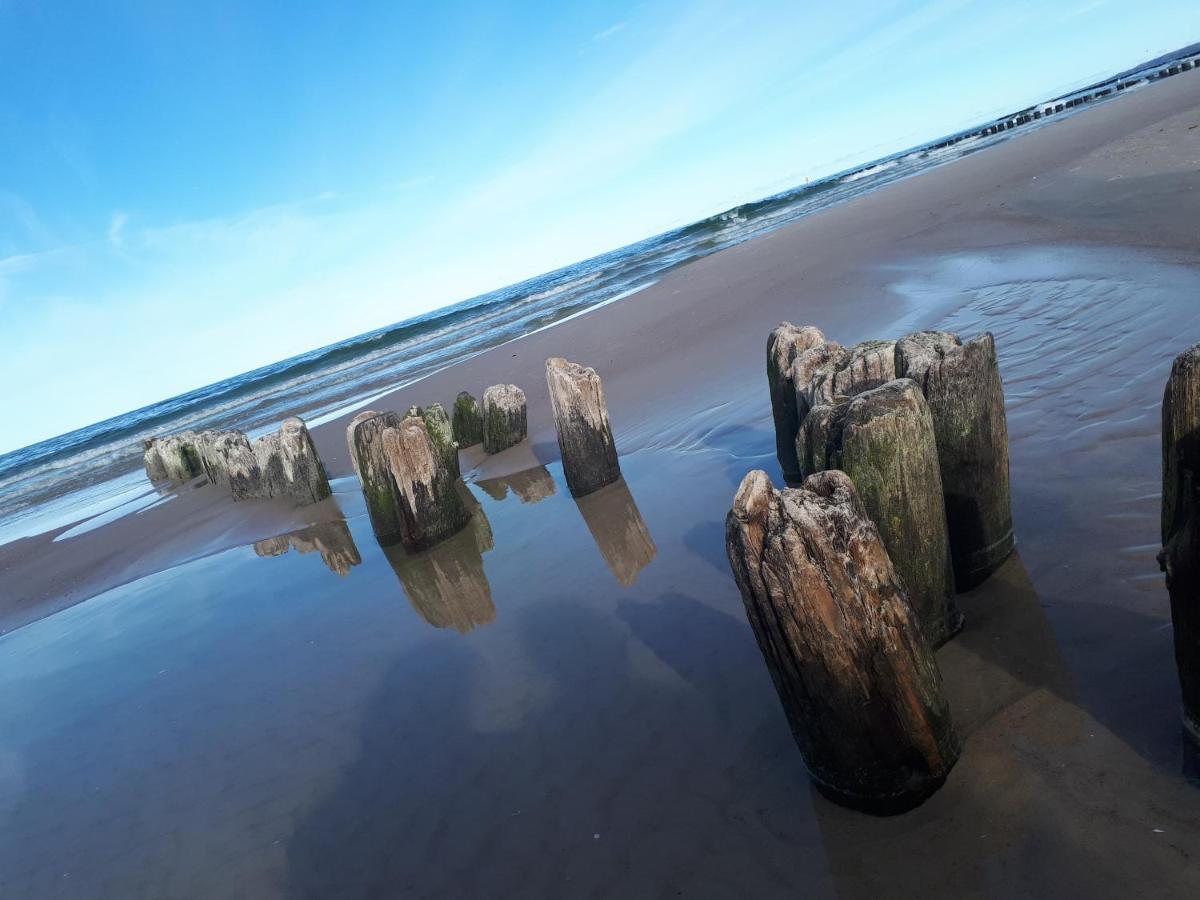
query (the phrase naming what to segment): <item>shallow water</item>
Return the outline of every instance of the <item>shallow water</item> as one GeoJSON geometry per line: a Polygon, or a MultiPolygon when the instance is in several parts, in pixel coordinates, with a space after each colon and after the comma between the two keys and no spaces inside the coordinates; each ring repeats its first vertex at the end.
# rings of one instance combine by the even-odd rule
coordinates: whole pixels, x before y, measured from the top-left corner
{"type": "Polygon", "coordinates": [[[555,464],[470,486],[479,509],[471,526],[447,544],[413,558],[377,547],[353,478],[335,484],[345,523],[326,523],[160,572],[0,637],[0,896],[731,896],[999,895],[1090,888],[1093,896],[1196,885],[1188,848],[1200,845],[1200,791],[1184,777],[1166,595],[1157,574],[1158,402],[1171,357],[1200,334],[1200,271],[1145,255],[1072,249],[1012,250],[919,261],[894,270],[899,328],[930,326],[995,332],[1008,396],[1018,554],[985,586],[961,598],[968,624],[938,655],[966,751],[943,790],[912,814],[880,820],[836,808],[811,791],[724,559],[723,516],[744,472],[762,466],[778,481],[767,402],[694,408],[667,424],[658,442],[623,457],[624,481],[577,503],[555,464]]]}

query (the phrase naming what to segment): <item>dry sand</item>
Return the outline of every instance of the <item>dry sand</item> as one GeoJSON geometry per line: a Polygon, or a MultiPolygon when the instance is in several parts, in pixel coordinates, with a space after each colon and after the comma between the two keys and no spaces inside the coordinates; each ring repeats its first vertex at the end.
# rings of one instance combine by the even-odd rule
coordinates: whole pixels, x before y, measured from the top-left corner
{"type": "MultiPolygon", "coordinates": [[[[689,265],[632,298],[486,353],[374,404],[396,410],[514,381],[529,395],[531,442],[489,459],[472,458],[490,534],[414,573],[374,549],[350,479],[316,512],[218,503],[206,489],[56,544],[50,534],[0,548],[4,628],[30,624],[0,639],[0,691],[19,691],[24,704],[0,722],[0,821],[12,838],[0,853],[0,894],[50,897],[69,868],[82,895],[305,894],[628,896],[1197,896],[1200,889],[1200,788],[1181,745],[1166,593],[1157,570],[1158,405],[1171,356],[1200,339],[1200,72],[1186,73],[689,265]],[[938,654],[966,750],[944,789],[912,814],[880,820],[836,808],[810,790],[724,563],[719,523],[745,470],[774,467],[763,357],[766,334],[780,319],[816,324],[843,343],[933,326],[996,333],[1009,408],[1017,555],[986,585],[960,599],[968,626],[938,654]],[[542,367],[552,354],[583,361],[602,372],[628,484],[596,503],[575,505],[562,487],[542,367]],[[298,558],[260,560],[222,552],[335,514],[345,511],[364,562],[340,580],[298,558]],[[170,644],[213,632],[222,648],[174,687],[136,679],[122,696],[104,694],[104,678],[128,681],[117,660],[167,655],[170,644]],[[370,615],[377,591],[394,590],[399,577],[418,616],[399,654],[370,615]],[[116,743],[125,769],[155,766],[149,789],[88,774],[112,770],[116,743]],[[207,603],[182,632],[169,605],[191,591],[207,603]],[[84,682],[105,717],[64,712],[84,682]],[[301,657],[302,640],[330,642],[330,658],[301,657]],[[98,594],[96,600],[39,622],[39,616],[98,594]],[[459,604],[438,613],[439,590],[459,604]],[[157,726],[177,737],[160,747],[157,726]],[[88,640],[102,624],[107,645],[88,640]]],[[[349,474],[342,420],[313,432],[331,476],[349,474]]]]}

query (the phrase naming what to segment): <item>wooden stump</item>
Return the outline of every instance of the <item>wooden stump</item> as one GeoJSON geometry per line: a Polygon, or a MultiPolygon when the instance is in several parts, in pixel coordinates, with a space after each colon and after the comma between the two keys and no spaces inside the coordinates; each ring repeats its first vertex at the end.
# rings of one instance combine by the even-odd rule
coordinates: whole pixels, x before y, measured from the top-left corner
{"type": "Polygon", "coordinates": [[[879,814],[900,812],[922,802],[942,784],[960,753],[936,663],[876,530],[845,473],[830,471],[809,478],[800,489],[775,490],[764,471],[751,471],[742,482],[726,521],[727,553],[753,629],[809,771],[818,788],[836,802],[879,814]]]}
{"type": "MultiPolygon", "coordinates": [[[[848,351],[837,342],[829,341],[801,353],[794,359],[790,372],[791,383],[794,389],[798,421],[802,424],[814,404],[814,396],[810,389],[811,384],[821,376],[834,371],[847,359],[848,351]]],[[[799,475],[803,476],[803,466],[798,466],[799,475]]]]}
{"type": "Polygon", "coordinates": [[[379,438],[383,456],[398,492],[399,541],[410,551],[418,551],[430,547],[460,530],[471,517],[456,488],[456,478],[446,463],[444,454],[434,445],[423,419],[407,416],[397,425],[384,428],[379,438]]]}
{"type": "Polygon", "coordinates": [[[940,471],[932,418],[923,395],[916,383],[904,378],[859,394],[848,404],[841,431],[840,467],[851,478],[865,509],[877,527],[894,568],[901,579],[929,644],[936,649],[962,628],[962,616],[957,607],[940,471]]]}
{"type": "Polygon", "coordinates": [[[463,391],[458,394],[453,408],[452,423],[452,436],[462,450],[481,443],[483,439],[483,424],[478,401],[470,392],[463,391]]]}
{"type": "Polygon", "coordinates": [[[777,456],[786,478],[796,480],[799,476],[794,444],[797,431],[803,412],[796,409],[796,389],[791,378],[792,364],[798,355],[825,342],[824,335],[814,326],[797,326],[784,321],[772,331],[768,339],[766,351],[767,375],[776,434],[777,456]]]}
{"type": "Polygon", "coordinates": [[[657,554],[656,545],[625,482],[621,480],[576,500],[577,505],[604,561],[622,588],[632,586],[641,570],[651,563],[657,554]]]}
{"type": "Polygon", "coordinates": [[[796,443],[796,451],[802,475],[806,477],[831,469],[841,468],[841,433],[848,405],[844,400],[839,403],[822,403],[813,407],[802,422],[796,443]]]}
{"type": "Polygon", "coordinates": [[[1162,533],[1163,549],[1159,556],[1170,595],[1176,661],[1182,690],[1182,716],[1185,733],[1200,748],[1200,497],[1200,345],[1196,345],[1175,359],[1164,394],[1162,410],[1162,533]]]}
{"type": "Polygon", "coordinates": [[[182,484],[204,474],[202,462],[196,445],[197,434],[189,430],[180,433],[155,440],[154,444],[166,478],[176,484],[182,484]]]}
{"type": "Polygon", "coordinates": [[[581,497],[619,479],[621,472],[600,378],[594,369],[559,358],[551,358],[546,361],[546,376],[566,482],[573,496],[581,497]]]}
{"type": "Polygon", "coordinates": [[[235,500],[270,497],[255,453],[244,433],[237,431],[219,432],[207,432],[202,436],[200,450],[205,473],[213,484],[227,486],[235,500]]]}
{"type": "Polygon", "coordinates": [[[1003,391],[992,334],[986,332],[965,344],[955,335],[943,332],[922,332],[903,338],[896,346],[896,375],[914,380],[924,392],[933,420],[943,485],[955,581],[960,592],[982,583],[1012,552],[1014,545],[1011,510],[1008,441],[1003,391]]]}
{"type": "Polygon", "coordinates": [[[831,377],[831,388],[834,397],[842,396],[849,397],[880,386],[895,379],[895,341],[875,340],[860,343],[848,348],[847,356],[842,366],[831,377]]]}
{"type": "Polygon", "coordinates": [[[440,403],[434,403],[424,409],[421,414],[426,424],[428,432],[435,445],[445,458],[446,463],[456,477],[460,476],[459,446],[454,440],[450,419],[445,410],[440,403]]]}
{"type": "Polygon", "coordinates": [[[143,439],[143,465],[148,478],[152,482],[159,482],[168,480],[168,474],[158,448],[156,439],[143,439]]]}
{"type": "Polygon", "coordinates": [[[347,427],[347,440],[354,469],[359,478],[370,520],[377,538],[382,545],[389,545],[400,541],[404,525],[400,515],[400,492],[383,452],[381,437],[384,429],[398,427],[402,419],[396,412],[365,411],[355,416],[347,427]]]}
{"type": "Polygon", "coordinates": [[[284,420],[277,432],[261,437],[254,443],[253,450],[261,475],[262,484],[259,496],[285,499],[300,504],[314,503],[329,497],[331,492],[325,471],[303,420],[296,416],[284,420]]]}
{"type": "Polygon", "coordinates": [[[521,442],[527,435],[527,422],[526,399],[522,390],[513,384],[491,386],[485,390],[483,398],[483,444],[485,452],[492,454],[498,453],[521,442]]]}

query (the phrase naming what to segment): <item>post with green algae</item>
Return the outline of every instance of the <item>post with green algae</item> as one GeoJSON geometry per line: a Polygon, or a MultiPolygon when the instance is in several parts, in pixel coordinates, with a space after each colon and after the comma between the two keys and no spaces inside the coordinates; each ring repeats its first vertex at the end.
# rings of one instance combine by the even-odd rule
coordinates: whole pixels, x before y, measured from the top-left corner
{"type": "Polygon", "coordinates": [[[473,395],[466,391],[462,391],[458,395],[454,404],[452,417],[452,436],[462,450],[480,444],[483,439],[483,423],[478,401],[473,395]]]}
{"type": "Polygon", "coordinates": [[[523,441],[527,435],[527,411],[525,393],[518,387],[511,384],[491,386],[485,390],[483,398],[483,447],[488,454],[498,453],[523,441]]]}

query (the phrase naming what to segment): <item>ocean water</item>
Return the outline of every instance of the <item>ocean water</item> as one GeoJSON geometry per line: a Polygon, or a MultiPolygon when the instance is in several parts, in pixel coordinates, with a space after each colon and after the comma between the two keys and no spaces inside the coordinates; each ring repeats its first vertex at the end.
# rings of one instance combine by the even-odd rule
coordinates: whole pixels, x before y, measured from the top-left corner
{"type": "Polygon", "coordinates": [[[504,288],[164,400],[154,404],[0,456],[0,544],[98,516],[112,517],[156,501],[141,473],[141,440],[189,428],[239,428],[252,436],[273,429],[285,416],[301,415],[312,425],[483,351],[614,301],[636,302],[636,294],[674,268],[765,233],[813,213],[954,160],[1069,115],[1085,103],[1105,102],[1124,90],[1167,75],[1181,60],[1172,58],[964,131],[760,200],[746,203],[711,217],[504,288]],[[1052,116],[1045,110],[1078,101],[1052,116]]]}

